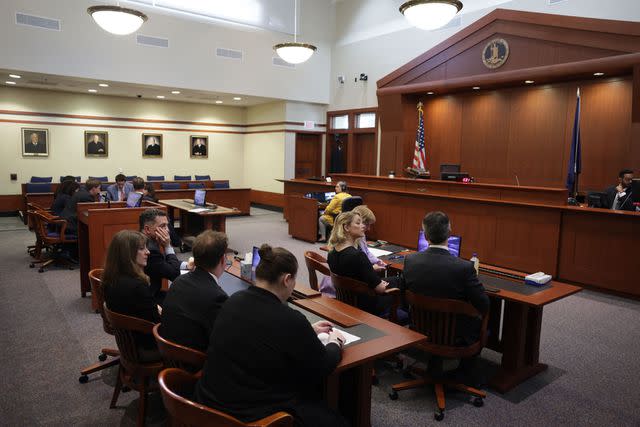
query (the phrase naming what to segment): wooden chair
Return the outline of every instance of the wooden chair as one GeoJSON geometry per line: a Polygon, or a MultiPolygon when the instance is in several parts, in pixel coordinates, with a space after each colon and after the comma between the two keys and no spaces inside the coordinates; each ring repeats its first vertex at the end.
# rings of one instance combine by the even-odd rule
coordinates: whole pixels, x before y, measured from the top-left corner
{"type": "Polygon", "coordinates": [[[155,388],[149,380],[157,377],[158,373],[163,369],[162,361],[154,362],[143,362],[136,342],[138,333],[152,335],[153,323],[142,319],[113,312],[109,310],[107,306],[103,303],[103,310],[108,321],[113,329],[120,354],[120,363],[117,381],[109,408],[114,408],[123,384],[139,392],[139,402],[137,426],[144,426],[145,421],[146,401],[147,393],[155,388]]]}
{"type": "MultiPolygon", "coordinates": [[[[381,296],[363,282],[350,278],[338,275],[331,271],[331,279],[336,291],[336,298],[345,303],[359,308],[359,300],[362,296],[375,297],[381,296]]],[[[393,288],[385,290],[385,294],[393,296],[393,301],[389,310],[388,319],[393,322],[397,322],[397,311],[400,304],[400,289],[393,288]]]]}
{"type": "Polygon", "coordinates": [[[197,381],[198,377],[176,368],[170,368],[162,371],[159,376],[159,385],[164,405],[171,419],[171,425],[175,427],[182,426],[204,426],[227,427],[286,427],[293,426],[293,417],[285,412],[278,412],[255,422],[244,423],[222,412],[195,402],[186,397],[192,395],[197,381]]]}
{"type": "MultiPolygon", "coordinates": [[[[413,326],[413,329],[427,336],[426,340],[419,343],[416,347],[425,352],[438,356],[448,358],[465,358],[473,356],[480,352],[486,343],[489,313],[482,315],[469,303],[457,300],[428,297],[407,291],[405,297],[410,307],[413,326]],[[460,314],[472,317],[482,317],[480,333],[480,338],[472,344],[464,347],[456,346],[456,323],[460,314]]],[[[437,402],[437,407],[433,417],[440,422],[444,417],[445,404],[444,385],[470,394],[476,397],[472,403],[476,406],[482,406],[486,393],[478,389],[450,380],[433,379],[423,370],[411,369],[415,372],[421,374],[421,378],[393,385],[389,396],[393,401],[398,398],[398,391],[419,387],[428,384],[434,384],[437,402]]]]}
{"type": "Polygon", "coordinates": [[[319,286],[316,271],[326,276],[330,276],[331,274],[329,267],[327,263],[327,259],[321,255],[315,252],[311,251],[307,251],[304,253],[305,261],[309,274],[309,283],[311,288],[319,292],[319,286]]]}
{"type": "MultiPolygon", "coordinates": [[[[101,278],[102,277],[103,269],[93,269],[88,274],[91,285],[92,294],[95,295],[98,306],[98,311],[102,319],[103,329],[108,335],[114,335],[113,329],[111,326],[104,313],[103,307],[104,301],[104,290],[101,278]]],[[[88,375],[92,373],[100,371],[119,364],[120,362],[119,356],[120,354],[117,349],[103,348],[98,358],[101,363],[94,364],[82,370],[78,381],[83,384],[88,382],[88,375]],[[114,358],[106,362],[106,360],[108,355],[114,358]]]]}
{"type": "Polygon", "coordinates": [[[27,225],[29,230],[34,232],[36,236],[36,241],[34,245],[29,245],[27,248],[27,252],[33,257],[37,259],[41,257],[42,250],[43,248],[43,244],[38,234],[35,229],[36,225],[36,221],[35,214],[36,211],[50,211],[43,207],[38,204],[32,202],[27,204],[27,225]]]}
{"type": "Polygon", "coordinates": [[[178,368],[193,373],[199,374],[203,367],[207,357],[206,354],[198,350],[185,346],[179,344],[162,337],[159,333],[160,324],[156,324],[153,328],[153,335],[156,341],[160,353],[163,359],[165,367],[178,368]]]}
{"type": "Polygon", "coordinates": [[[36,245],[40,244],[40,247],[34,255],[37,259],[30,263],[30,267],[34,268],[36,264],[40,264],[38,271],[41,273],[45,271],[45,267],[53,263],[62,263],[72,270],[74,264],[69,260],[61,256],[62,244],[77,244],[77,236],[66,235],[67,220],[57,217],[46,211],[40,210],[31,211],[30,215],[34,222],[34,228],[37,238],[36,245]],[[46,249],[46,256],[42,251],[46,249]]]}

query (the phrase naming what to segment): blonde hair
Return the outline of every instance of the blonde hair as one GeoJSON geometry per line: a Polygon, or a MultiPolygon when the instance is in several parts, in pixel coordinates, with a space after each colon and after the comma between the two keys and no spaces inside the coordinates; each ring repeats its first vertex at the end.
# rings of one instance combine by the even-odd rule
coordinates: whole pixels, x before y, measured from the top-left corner
{"type": "Polygon", "coordinates": [[[374,214],[371,209],[369,209],[367,205],[359,205],[352,209],[352,213],[353,211],[361,216],[364,223],[370,225],[376,222],[376,218],[374,214]]]}
{"type": "MultiPolygon", "coordinates": [[[[334,225],[328,243],[329,247],[332,248],[343,243],[348,240],[348,236],[344,228],[345,225],[349,225],[354,221],[356,217],[361,217],[359,213],[352,211],[344,212],[338,215],[334,221],[334,225]]],[[[359,239],[356,239],[355,245],[359,244],[359,239]]]]}

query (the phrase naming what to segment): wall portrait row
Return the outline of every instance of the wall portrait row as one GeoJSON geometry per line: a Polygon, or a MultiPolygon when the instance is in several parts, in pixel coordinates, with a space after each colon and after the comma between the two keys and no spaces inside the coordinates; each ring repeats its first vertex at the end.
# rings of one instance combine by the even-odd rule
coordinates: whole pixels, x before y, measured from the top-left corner
{"type": "MultiPolygon", "coordinates": [[[[40,128],[22,128],[22,155],[25,157],[48,157],[50,148],[49,130],[40,128]]],[[[85,157],[108,157],[108,132],[104,131],[85,131],[83,144],[84,148],[85,157]]],[[[142,157],[147,158],[163,158],[163,134],[142,133],[142,157]]],[[[204,159],[208,158],[208,136],[198,135],[191,135],[189,138],[189,153],[191,158],[200,158],[204,159]]]]}

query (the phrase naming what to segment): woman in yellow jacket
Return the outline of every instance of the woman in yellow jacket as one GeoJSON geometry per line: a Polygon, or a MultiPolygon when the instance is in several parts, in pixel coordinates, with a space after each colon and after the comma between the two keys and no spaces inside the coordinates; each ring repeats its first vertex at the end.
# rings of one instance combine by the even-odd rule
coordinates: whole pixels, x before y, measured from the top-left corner
{"type": "Polygon", "coordinates": [[[334,222],[334,218],[342,212],[342,201],[347,198],[351,197],[351,195],[347,193],[347,185],[345,181],[339,181],[335,187],[336,194],[332,199],[325,209],[323,215],[320,216],[319,221],[319,228],[320,238],[319,242],[323,243],[327,241],[327,226],[333,226],[334,222]]]}

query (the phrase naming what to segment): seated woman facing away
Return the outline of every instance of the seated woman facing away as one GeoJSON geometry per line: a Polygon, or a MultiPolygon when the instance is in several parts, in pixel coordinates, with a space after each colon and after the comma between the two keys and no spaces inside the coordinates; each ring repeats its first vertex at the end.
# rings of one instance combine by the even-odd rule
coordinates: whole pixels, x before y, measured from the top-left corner
{"type": "Polygon", "coordinates": [[[336,194],[332,199],[325,209],[323,214],[319,218],[319,226],[320,242],[326,242],[327,238],[327,226],[333,226],[334,222],[334,218],[342,212],[342,201],[352,196],[347,192],[347,185],[345,181],[339,181],[335,187],[336,194]]]}
{"type": "MultiPolygon", "coordinates": [[[[128,230],[122,230],[113,237],[108,249],[102,280],[104,285],[105,299],[108,308],[112,311],[156,323],[160,322],[160,316],[149,286],[149,278],[144,272],[149,252],[146,246],[146,236],[138,231],[128,230]]],[[[143,361],[148,362],[161,360],[153,335],[139,334],[136,341],[139,347],[141,357],[143,361]]]]}
{"type": "Polygon", "coordinates": [[[364,238],[365,227],[361,216],[353,211],[341,213],[336,219],[329,242],[330,251],[327,258],[330,270],[335,274],[364,282],[379,295],[375,297],[359,297],[360,308],[373,314],[384,315],[392,305],[392,297],[384,294],[388,288],[398,287],[397,277],[390,278],[386,281],[381,279],[374,269],[366,254],[359,249],[359,241],[364,238]]]}
{"type": "Polygon", "coordinates": [[[265,243],[259,250],[260,262],[256,270],[256,282],[254,286],[234,294],[225,302],[217,317],[210,339],[203,375],[196,387],[194,399],[203,404],[222,411],[245,422],[253,421],[283,410],[294,416],[297,425],[339,427],[347,424],[340,416],[330,411],[321,400],[321,391],[324,378],[333,371],[341,359],[341,350],[344,338],[338,331],[332,330],[329,322],[321,321],[311,325],[301,313],[287,306],[286,302],[294,289],[298,263],[293,254],[282,248],[272,248],[265,243]],[[322,332],[329,333],[329,342],[324,346],[316,335],[322,332]]]}
{"type": "Polygon", "coordinates": [[[52,213],[56,216],[60,215],[64,209],[66,205],[73,195],[79,188],[79,184],[75,180],[75,178],[71,180],[66,179],[59,185],[54,195],[54,200],[51,209],[52,213]]]}

